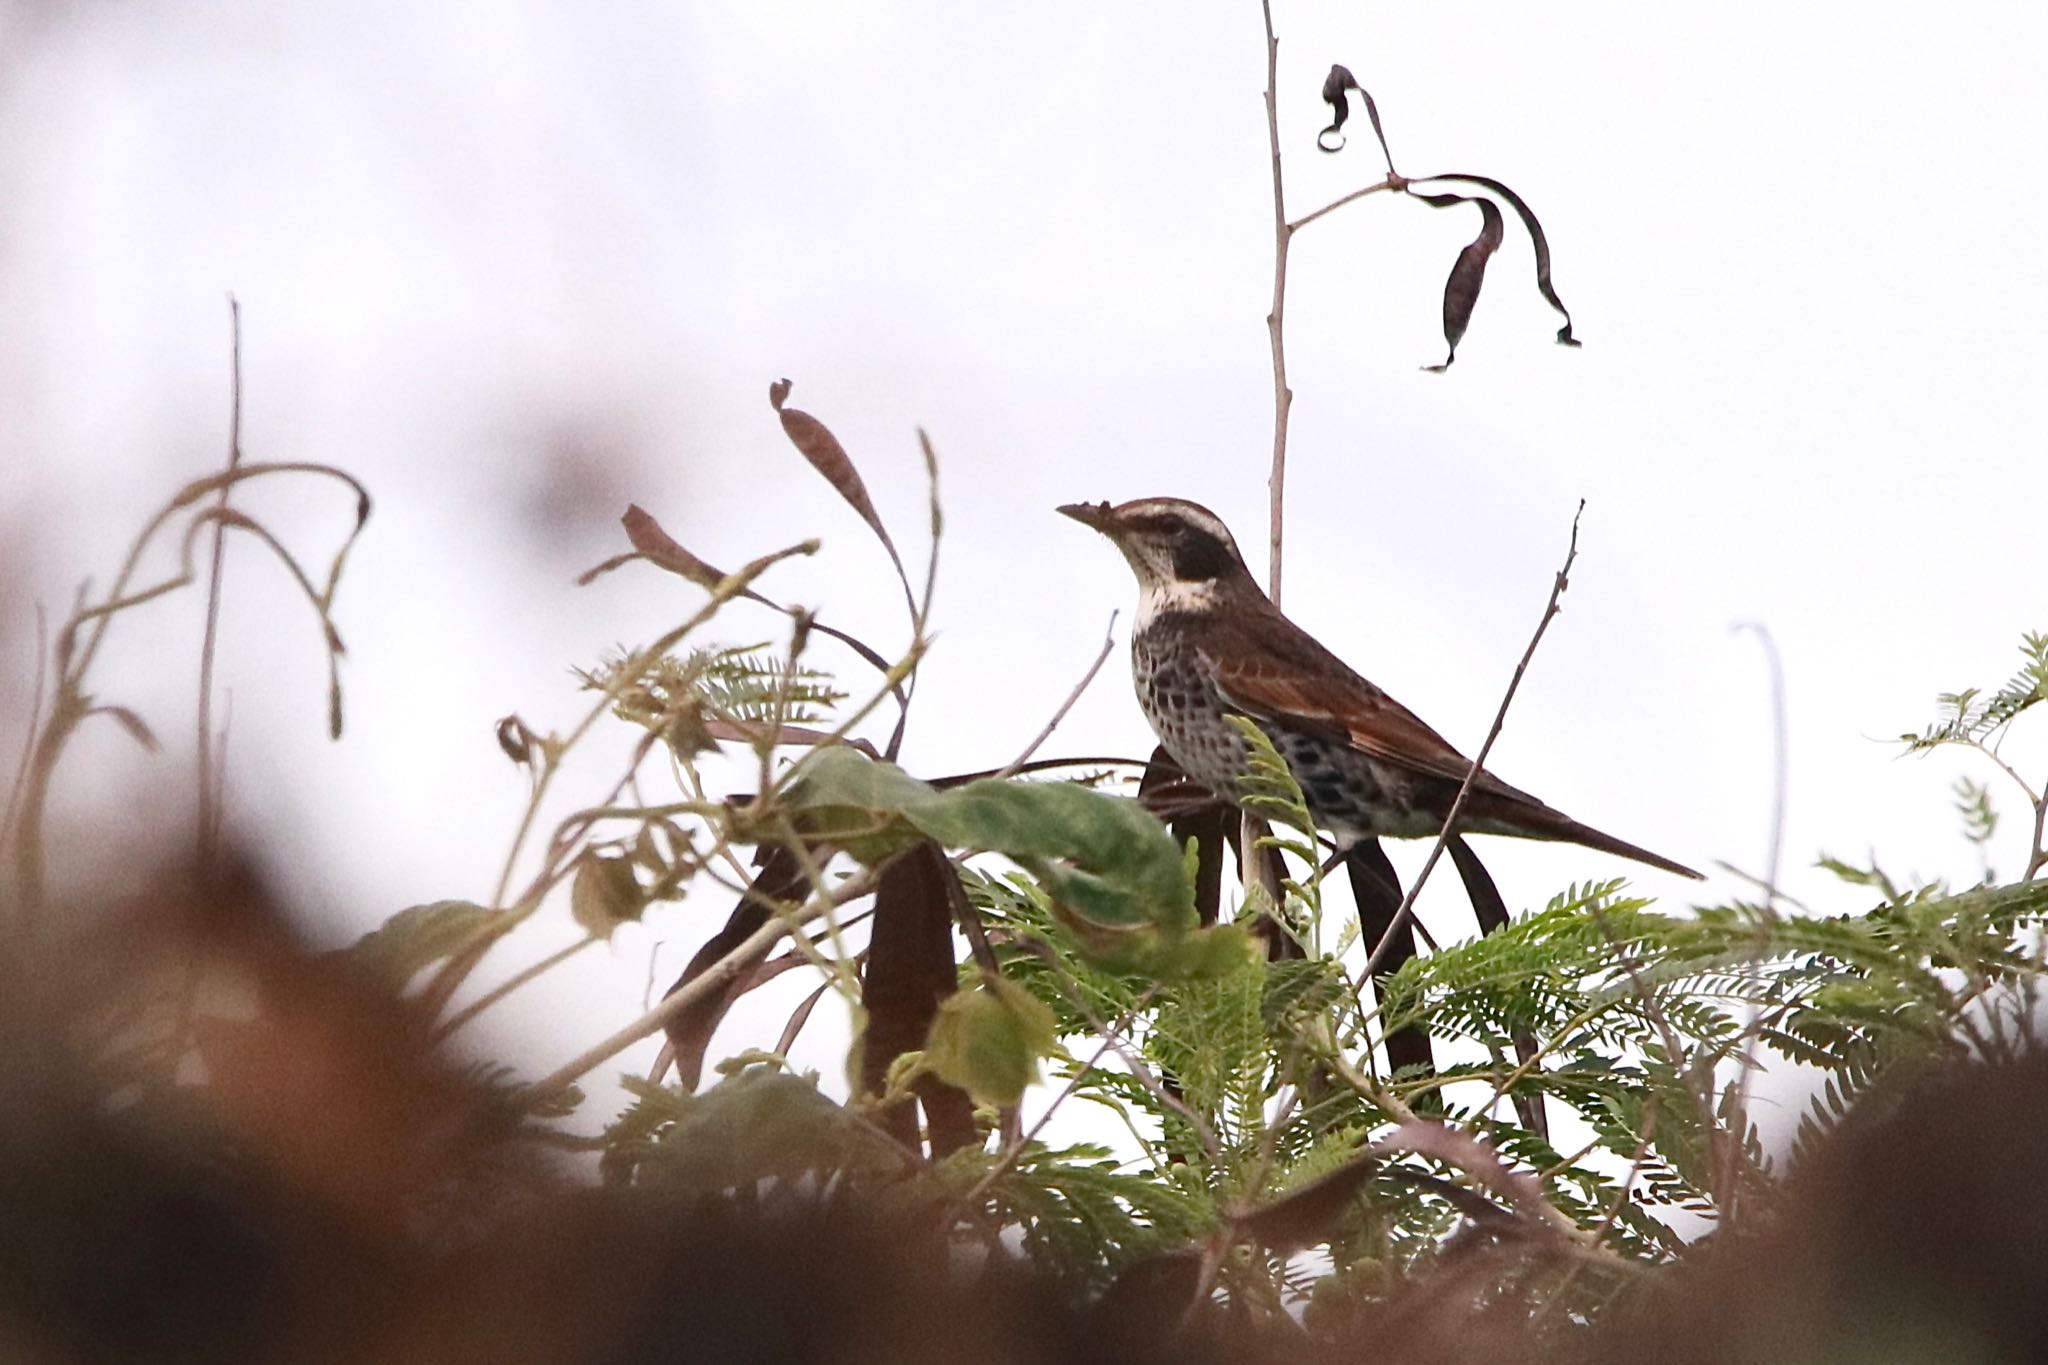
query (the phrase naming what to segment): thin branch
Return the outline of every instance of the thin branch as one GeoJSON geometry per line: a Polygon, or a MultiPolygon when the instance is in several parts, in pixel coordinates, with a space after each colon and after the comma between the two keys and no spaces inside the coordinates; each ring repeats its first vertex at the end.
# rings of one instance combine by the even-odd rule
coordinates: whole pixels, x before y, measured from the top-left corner
{"type": "Polygon", "coordinates": [[[1589,1243],[1590,1235],[1546,1198],[1539,1183],[1529,1173],[1512,1169],[1497,1150],[1460,1130],[1432,1120],[1410,1119],[1400,1124],[1387,1138],[1373,1144],[1369,1150],[1376,1158],[1412,1152],[1464,1171],[1477,1182],[1535,1224],[1546,1225],[1569,1241],[1589,1243]]]}
{"type": "Polygon", "coordinates": [[[772,917],[692,981],[671,993],[662,1002],[525,1089],[524,1094],[535,1101],[555,1095],[604,1061],[665,1027],[667,1023],[703,999],[725,990],[739,975],[753,966],[777,941],[836,906],[873,892],[877,878],[873,869],[862,871],[834,888],[832,894],[790,912],[772,917]]]}
{"type": "Polygon", "coordinates": [[[430,1043],[436,1044],[460,1029],[473,1018],[481,1014],[512,993],[595,943],[603,941],[600,935],[588,935],[571,943],[524,968],[437,1024],[430,1033],[430,1043]]]}
{"type": "Polygon", "coordinates": [[[1266,86],[1264,96],[1270,152],[1275,238],[1273,295],[1267,320],[1274,382],[1274,423],[1272,457],[1269,478],[1269,596],[1277,607],[1281,600],[1286,445],[1292,394],[1287,382],[1284,343],[1284,316],[1288,254],[1292,230],[1286,218],[1282,161],[1277,110],[1277,40],[1273,25],[1271,0],[1262,0],[1266,45],[1266,86]]]}
{"type": "MultiPolygon", "coordinates": [[[[1093,1027],[1102,1034],[1136,1081],[1161,1105],[1179,1115],[1191,1128],[1212,1163],[1220,1158],[1221,1145],[1214,1129],[1184,1101],[1172,1094],[1144,1062],[1129,1051],[1116,1029],[1112,1029],[1090,1006],[1079,983],[1061,967],[1060,972],[1073,987],[1067,996],[1093,1027]]],[[[1124,1027],[1134,1018],[1144,1002],[1143,998],[1125,1015],[1124,1027]]]]}
{"type": "Polygon", "coordinates": [[[1408,178],[1390,174],[1387,179],[1351,192],[1285,225],[1285,230],[1290,236],[1311,223],[1361,198],[1383,191],[1405,191],[1409,183],[1408,178]]]}
{"type": "Polygon", "coordinates": [[[1769,628],[1760,622],[1741,622],[1731,628],[1737,632],[1751,632],[1756,635],[1763,650],[1769,672],[1773,721],[1773,798],[1771,834],[1769,842],[1764,883],[1766,916],[1775,918],[1782,864],[1782,852],[1787,816],[1789,759],[1789,748],[1785,685],[1781,657],[1769,628]]]}
{"type": "MultiPolygon", "coordinates": [[[[1737,623],[1734,630],[1755,632],[1763,649],[1769,670],[1773,720],[1773,806],[1764,885],[1765,897],[1758,929],[1759,947],[1767,947],[1771,925],[1776,921],[1788,798],[1789,747],[1784,678],[1781,658],[1769,628],[1758,622],[1737,623]]],[[[1761,1012],[1755,999],[1748,1002],[1729,1113],[1729,1124],[1734,1138],[1723,1147],[1723,1161],[1719,1174],[1719,1214],[1723,1220],[1733,1217],[1741,1187],[1735,1167],[1743,1151],[1743,1138],[1749,1129],[1748,1110],[1750,1077],[1755,1069],[1761,1012]]],[[[1767,968],[1761,961],[1746,969],[1760,977],[1767,968]]]]}
{"type": "MultiPolygon", "coordinates": [[[[1277,103],[1277,41],[1272,20],[1272,0],[1261,0],[1266,44],[1266,85],[1264,94],[1271,170],[1274,232],[1274,281],[1267,323],[1273,378],[1274,402],[1273,442],[1268,483],[1269,509],[1269,596],[1276,608],[1281,604],[1287,435],[1293,394],[1287,382],[1284,331],[1288,255],[1292,230],[1287,221],[1277,103]]],[[[1240,829],[1240,877],[1245,884],[1263,886],[1271,897],[1276,921],[1281,903],[1277,854],[1257,843],[1255,818],[1246,813],[1240,829]]]]}
{"type": "Polygon", "coordinates": [[[1118,613],[1113,611],[1105,630],[1105,637],[1101,647],[1091,663],[1042,728],[1011,763],[992,775],[999,780],[1015,776],[1053,733],[1098,674],[1114,647],[1115,639],[1113,632],[1118,613]]]}
{"type": "Polygon", "coordinates": [[[49,636],[47,614],[39,601],[35,606],[36,628],[36,649],[32,688],[22,747],[10,787],[4,815],[0,817],[0,839],[12,831],[28,781],[42,718],[46,672],[49,666],[49,636]]]}
{"type": "Polygon", "coordinates": [[[1543,614],[1511,678],[1491,726],[1461,784],[1423,867],[1412,881],[1402,903],[1369,956],[1355,986],[1362,1003],[1364,984],[1387,954],[1398,931],[1412,917],[1415,902],[1430,873],[1446,849],[1450,837],[1457,832],[1457,821],[1488,755],[1504,726],[1506,714],[1537,648],[1550,623],[1560,610],[1560,599],[1568,584],[1569,573],[1576,559],[1579,524],[1586,503],[1581,498],[1572,523],[1567,554],[1555,577],[1543,614]]]}

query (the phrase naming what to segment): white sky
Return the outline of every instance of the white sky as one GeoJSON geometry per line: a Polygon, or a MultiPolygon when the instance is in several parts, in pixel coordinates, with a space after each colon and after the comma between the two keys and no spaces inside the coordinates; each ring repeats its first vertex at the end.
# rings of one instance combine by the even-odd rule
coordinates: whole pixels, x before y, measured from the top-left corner
{"type": "MultiPolygon", "coordinates": [[[[940,450],[948,520],[938,625],[906,761],[927,774],[1002,763],[1040,726],[1133,593],[1113,551],[1049,509],[1064,500],[1189,495],[1261,542],[1271,397],[1264,326],[1272,258],[1260,19],[1252,4],[966,5],[395,3],[0,5],[0,745],[20,738],[36,602],[60,613],[83,574],[105,579],[148,510],[225,448],[227,291],[244,305],[249,458],[334,460],[365,479],[379,502],[342,594],[349,734],[326,744],[317,635],[272,568],[244,550],[231,567],[221,678],[234,697],[229,803],[335,943],[410,903],[490,894],[523,790],[490,738],[499,714],[565,727],[581,710],[567,669],[671,624],[697,597],[647,569],[572,588],[573,573],[622,548],[614,517],[630,499],[721,565],[817,533],[827,552],[777,573],[772,589],[884,644],[902,638],[897,590],[867,533],[787,447],[764,396],[778,375],[845,440],[912,558],[923,519],[916,425],[940,450]]],[[[1287,605],[1294,617],[1468,750],[1478,744],[1540,609],[1578,497],[1588,499],[1579,567],[1490,766],[1582,819],[1689,862],[1761,868],[1771,826],[1769,701],[1761,653],[1736,622],[1766,623],[1785,657],[1792,738],[1787,887],[1824,910],[1866,903],[1806,866],[1819,849],[1968,881],[1978,869],[1948,807],[1955,762],[1900,763],[1886,737],[1925,722],[1935,692],[2004,677],[2020,630],[2045,628],[2039,390],[2048,282],[2026,235],[2040,216],[2048,13],[2033,3],[1323,6],[1282,3],[1282,115],[1293,215],[1378,177],[1363,119],[1345,156],[1315,152],[1323,71],[1343,60],[1375,94],[1404,172],[1474,171],[1506,179],[1541,213],[1584,350],[1558,348],[1513,227],[1453,372],[1435,376],[1442,277],[1477,216],[1375,198],[1306,229],[1294,247],[1289,342],[1294,404],[1287,605]]],[[[199,603],[191,597],[124,624],[99,688],[150,716],[167,752],[143,761],[109,728],[74,751],[59,816],[88,830],[97,799],[171,813],[188,788],[199,603]]],[[[664,981],[727,908],[694,901],[535,989],[497,1037],[537,1070],[637,1010],[649,944],[664,939],[664,981]]],[[[1633,868],[1593,854],[1485,840],[1481,849],[1514,906],[1633,868]]],[[[1116,659],[1050,750],[1141,753],[1150,745],[1116,659]]],[[[274,487],[246,500],[316,557],[345,523],[344,499],[274,487]]],[[[59,872],[101,886],[130,863],[84,839],[59,872]]],[[[563,911],[492,961],[506,972],[568,937],[563,911]]],[[[1424,914],[1443,937],[1471,931],[1450,877],[1424,914]]],[[[735,1021],[734,1047],[778,1026],[780,1006],[735,1021]]],[[[1639,886],[1683,897],[1701,893],[1644,871],[1639,886]]],[[[1993,862],[2018,870],[2016,817],[1993,862]]]]}

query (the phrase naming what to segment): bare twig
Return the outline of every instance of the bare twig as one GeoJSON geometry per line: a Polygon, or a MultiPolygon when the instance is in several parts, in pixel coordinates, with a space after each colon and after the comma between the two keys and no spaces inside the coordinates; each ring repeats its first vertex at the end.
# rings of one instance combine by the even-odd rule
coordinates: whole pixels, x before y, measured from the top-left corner
{"type": "Polygon", "coordinates": [[[1408,178],[1389,174],[1387,179],[1348,193],[1284,226],[1289,236],[1323,217],[1355,201],[1376,193],[1387,191],[1405,191],[1409,183],[1408,178]]]}
{"type": "MultiPolygon", "coordinates": [[[[1758,622],[1738,623],[1733,630],[1753,632],[1761,643],[1769,670],[1773,721],[1773,807],[1764,882],[1765,898],[1759,930],[1759,948],[1767,944],[1771,924],[1776,921],[1788,798],[1789,748],[1784,678],[1781,658],[1769,628],[1758,622]]],[[[1757,1001],[1749,1001],[1728,1117],[1734,1139],[1724,1144],[1718,1180],[1719,1212],[1724,1220],[1732,1216],[1742,1187],[1735,1168],[1743,1150],[1743,1136],[1748,1129],[1747,1106],[1761,1014],[1757,1001]]],[[[1760,963],[1749,969],[1757,975],[1768,969],[1760,963]]],[[[1712,1123],[1711,1110],[1702,1117],[1712,1123]]]]}
{"type": "Polygon", "coordinates": [[[598,935],[586,935],[520,970],[466,1006],[435,1025],[430,1034],[430,1041],[436,1043],[462,1028],[465,1024],[526,984],[580,953],[593,944],[604,940],[598,935]]]}
{"type": "MultiPolygon", "coordinates": [[[[1088,1021],[1106,1040],[1133,1077],[1161,1105],[1179,1115],[1191,1127],[1212,1163],[1220,1157],[1221,1145],[1213,1128],[1179,1097],[1174,1095],[1143,1061],[1128,1049],[1119,1034],[1092,1009],[1078,983],[1068,979],[1074,988],[1067,995],[1088,1021]]],[[[1127,1027],[1144,1003],[1143,998],[1127,1013],[1122,1026],[1127,1027]]]]}
{"type": "Polygon", "coordinates": [[[22,923],[31,926],[40,918],[44,889],[42,830],[50,782],[71,735],[90,715],[121,712],[93,704],[84,683],[116,614],[180,590],[198,578],[193,556],[199,536],[209,523],[250,531],[273,550],[316,609],[328,651],[330,731],[339,734],[340,702],[337,660],[343,647],[330,615],[346,560],[370,513],[370,499],[361,482],[337,467],[309,462],[257,462],[189,482],[155,512],[132,543],[103,601],[89,604],[90,583],[80,586],[72,614],[57,628],[51,648],[53,687],[49,713],[35,735],[9,834],[22,923]],[[343,482],[356,494],[356,523],[330,562],[324,584],[316,587],[303,568],[265,528],[232,508],[209,506],[192,517],[179,541],[178,573],[142,589],[132,587],[143,553],[169,522],[225,486],[260,477],[289,473],[317,474],[343,482]]]}
{"type": "Polygon", "coordinates": [[[1287,381],[1284,342],[1284,317],[1288,255],[1292,229],[1287,221],[1277,107],[1277,42],[1272,19],[1272,0],[1262,0],[1266,45],[1266,86],[1264,95],[1269,139],[1275,234],[1273,295],[1267,321],[1272,362],[1274,391],[1274,423],[1271,468],[1269,476],[1269,595],[1277,607],[1281,600],[1286,445],[1292,393],[1287,381]]]}
{"type": "Polygon", "coordinates": [[[2044,833],[2048,833],[2048,783],[2038,793],[1999,752],[1997,744],[1987,745],[1980,739],[1967,739],[1965,745],[1986,757],[2018,786],[2031,804],[2034,814],[2033,843],[2021,881],[2030,880],[2044,865],[2048,865],[2048,847],[2044,847],[2044,833]]]}
{"type": "Polygon", "coordinates": [[[751,969],[780,939],[837,906],[873,892],[877,878],[874,869],[863,871],[834,887],[830,895],[817,897],[803,907],[772,917],[692,981],[678,988],[652,1009],[571,1059],[526,1089],[524,1094],[535,1101],[553,1096],[608,1059],[657,1031],[696,1003],[726,989],[742,973],[751,969]]]}
{"type": "MultiPolygon", "coordinates": [[[[1292,232],[1286,216],[1283,168],[1277,108],[1277,41],[1272,19],[1272,0],[1261,0],[1266,46],[1266,85],[1264,94],[1270,157],[1274,231],[1274,274],[1271,304],[1267,318],[1274,390],[1273,442],[1268,483],[1269,507],[1269,554],[1268,595],[1277,608],[1282,598],[1285,483],[1288,428],[1293,394],[1287,380],[1284,327],[1288,255],[1292,232]]],[[[1262,886],[1271,898],[1276,922],[1282,902],[1277,854],[1257,842],[1264,823],[1246,813],[1240,828],[1240,873],[1245,886],[1262,886]]]]}
{"type": "Polygon", "coordinates": [[[11,783],[4,813],[0,818],[0,840],[12,831],[28,781],[42,720],[46,674],[49,664],[49,636],[47,614],[39,601],[36,605],[35,663],[30,701],[22,747],[11,783]]]}
{"type": "Polygon", "coordinates": [[[1751,632],[1756,635],[1764,653],[1769,672],[1773,722],[1773,794],[1772,821],[1764,880],[1766,915],[1775,918],[1782,864],[1782,852],[1787,816],[1789,768],[1789,747],[1785,684],[1781,658],[1770,629],[1760,622],[1741,622],[1731,628],[1737,632],[1751,632]]]}
{"type": "Polygon", "coordinates": [[[1399,1125],[1387,1138],[1373,1144],[1369,1151],[1380,1157],[1411,1152],[1463,1170],[1478,1183],[1531,1220],[1545,1225],[1572,1241],[1585,1242],[1589,1235],[1549,1200],[1533,1176],[1511,1168],[1495,1149],[1458,1129],[1431,1120],[1412,1119],[1399,1125]]]}
{"type": "Polygon", "coordinates": [[[998,779],[1006,779],[1017,774],[1052,734],[1096,677],[1114,648],[1115,639],[1113,632],[1118,613],[1113,611],[1105,631],[1105,637],[1100,649],[1083,674],[1039,732],[1012,761],[992,775],[998,779]]]}
{"type": "Polygon", "coordinates": [[[828,980],[821,983],[808,994],[788,1019],[774,1049],[777,1054],[786,1057],[819,1001],[831,988],[833,983],[828,980]]]}
{"type": "Polygon", "coordinates": [[[1547,627],[1560,610],[1560,599],[1568,584],[1569,573],[1576,559],[1579,523],[1586,502],[1581,498],[1572,523],[1567,555],[1555,576],[1545,609],[1524,653],[1514,671],[1489,730],[1459,788],[1427,858],[1377,945],[1372,949],[1355,986],[1362,1006],[1364,984],[1386,955],[1402,925],[1412,917],[1416,899],[1457,828],[1457,820],[1490,751],[1502,731],[1508,710],[1547,627]]]}

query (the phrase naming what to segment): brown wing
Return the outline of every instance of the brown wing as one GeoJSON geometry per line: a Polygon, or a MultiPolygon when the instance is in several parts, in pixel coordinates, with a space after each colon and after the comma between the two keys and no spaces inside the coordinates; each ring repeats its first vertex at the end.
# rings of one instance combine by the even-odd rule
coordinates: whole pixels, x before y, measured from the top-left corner
{"type": "MultiPolygon", "coordinates": [[[[1470,760],[1413,713],[1357,673],[1275,610],[1237,624],[1247,637],[1213,641],[1219,648],[1203,651],[1226,700],[1249,715],[1345,742],[1374,759],[1422,774],[1461,783],[1472,765],[1470,760]]],[[[1474,790],[1541,805],[1538,800],[1482,771],[1474,790]]]]}
{"type": "MultiPolygon", "coordinates": [[[[1463,782],[1471,762],[1422,720],[1365,679],[1262,600],[1260,610],[1240,612],[1212,629],[1200,648],[1226,701],[1246,714],[1342,742],[1381,762],[1453,783],[1463,782]]],[[[1481,831],[1574,842],[1697,879],[1698,871],[1578,822],[1483,770],[1475,780],[1468,817],[1481,831]]]]}

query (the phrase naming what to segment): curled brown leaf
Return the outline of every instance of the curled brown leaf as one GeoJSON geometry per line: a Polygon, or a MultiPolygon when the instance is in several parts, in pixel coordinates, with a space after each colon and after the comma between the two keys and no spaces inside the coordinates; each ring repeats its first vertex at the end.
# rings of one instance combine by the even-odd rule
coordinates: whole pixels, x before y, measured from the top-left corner
{"type": "Polygon", "coordinates": [[[620,519],[629,539],[641,557],[706,589],[715,589],[727,574],[695,556],[671,537],[654,517],[636,504],[630,504],[620,519]]]}
{"type": "Polygon", "coordinates": [[[1421,179],[1477,185],[1504,200],[1515,212],[1531,239],[1535,260],[1537,288],[1540,294],[1565,320],[1555,337],[1558,344],[1575,347],[1583,344],[1574,338],[1571,316],[1555,289],[1551,279],[1551,257],[1546,235],[1538,218],[1523,199],[1507,185],[1493,178],[1466,173],[1450,173],[1421,179]]]}
{"type": "MultiPolygon", "coordinates": [[[[731,914],[726,925],[700,948],[666,994],[673,995],[746,941],[772,915],[771,905],[799,898],[807,885],[803,862],[791,849],[779,845],[763,849],[758,857],[756,875],[731,914]]],[[[750,988],[745,976],[736,977],[730,985],[682,1011],[664,1026],[674,1053],[678,1079],[686,1090],[695,1090],[712,1035],[737,998],[750,988]]]]}
{"type": "Polygon", "coordinates": [[[1237,1231],[1284,1255],[1330,1240],[1360,1190],[1378,1169],[1378,1159],[1369,1153],[1353,1159],[1322,1176],[1297,1187],[1235,1220],[1237,1231]]]}
{"type": "Polygon", "coordinates": [[[1498,207],[1486,198],[1453,194],[1415,194],[1416,199],[1439,208],[1471,203],[1479,204],[1483,218],[1480,233],[1461,250],[1447,279],[1443,301],[1443,331],[1449,348],[1444,362],[1423,368],[1431,372],[1442,372],[1454,364],[1457,347],[1467,329],[1481,289],[1488,261],[1504,242],[1504,220],[1498,207]]]}
{"type": "Polygon", "coordinates": [[[1330,154],[1342,150],[1347,143],[1342,130],[1349,116],[1348,92],[1355,91],[1360,95],[1383,154],[1390,178],[1395,175],[1391,154],[1373,98],[1356,80],[1348,68],[1334,63],[1322,87],[1321,97],[1332,108],[1333,122],[1318,134],[1317,143],[1320,150],[1330,154]]]}
{"type": "MultiPolygon", "coordinates": [[[[924,1047],[941,1002],[956,991],[957,975],[953,936],[954,902],[966,899],[957,870],[938,845],[928,840],[915,844],[886,866],[878,887],[862,999],[866,1020],[859,1048],[861,1091],[870,1095],[880,1094],[891,1066],[904,1052],[924,1047]]],[[[971,1106],[964,1093],[932,1076],[916,1085],[932,1129],[934,1157],[972,1138],[971,1106]]],[[[907,1099],[877,1112],[876,1123],[914,1152],[919,1149],[917,1116],[907,1099]]]]}

